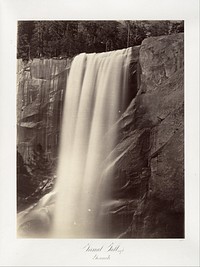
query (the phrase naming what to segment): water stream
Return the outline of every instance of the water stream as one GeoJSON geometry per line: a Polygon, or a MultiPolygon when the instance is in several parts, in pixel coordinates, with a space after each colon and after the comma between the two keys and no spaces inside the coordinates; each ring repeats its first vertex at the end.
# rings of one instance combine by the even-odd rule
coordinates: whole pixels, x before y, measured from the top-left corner
{"type": "MultiPolygon", "coordinates": [[[[58,237],[97,237],[101,234],[102,230],[98,222],[102,207],[101,204],[108,194],[112,173],[105,173],[105,167],[103,162],[113,149],[117,140],[118,130],[116,126],[111,135],[107,135],[108,130],[113,126],[127,105],[129,64],[131,56],[131,48],[121,50],[96,54],[81,54],[76,56],[72,64],[68,80],[64,109],[59,158],[57,174],[58,179],[56,186],[57,197],[55,208],[53,230],[52,235],[58,237]],[[106,187],[102,186],[102,179],[106,180],[106,187]]],[[[108,158],[112,163],[112,157],[108,158]]]]}

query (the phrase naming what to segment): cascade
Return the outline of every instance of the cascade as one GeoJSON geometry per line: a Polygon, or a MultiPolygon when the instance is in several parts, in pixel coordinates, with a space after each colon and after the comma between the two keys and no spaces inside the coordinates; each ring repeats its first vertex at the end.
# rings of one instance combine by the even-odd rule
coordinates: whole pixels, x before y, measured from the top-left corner
{"type": "Polygon", "coordinates": [[[18,214],[18,235],[22,237],[37,237],[66,238],[95,238],[110,237],[112,224],[109,220],[109,205],[118,201],[112,199],[113,180],[115,169],[114,167],[117,156],[114,149],[118,141],[119,127],[117,122],[129,103],[132,97],[131,91],[129,87],[129,67],[132,55],[132,48],[129,48],[120,50],[108,52],[87,54],[83,53],[74,58],[70,69],[65,96],[59,150],[57,172],[57,180],[53,191],[47,194],[36,203],[18,214]]]}
{"type": "Polygon", "coordinates": [[[108,197],[113,173],[104,163],[106,158],[110,159],[105,162],[112,162],[112,151],[117,140],[118,132],[118,127],[113,127],[112,134],[107,134],[108,132],[116,122],[126,107],[128,102],[128,81],[129,67],[132,48],[130,48],[120,50],[96,54],[97,53],[87,54],[83,53],[75,57],[72,63],[68,79],[64,105],[58,166],[57,171],[57,181],[55,189],[57,195],[53,217],[52,237],[81,238],[101,237],[105,231],[101,215],[104,211],[104,203],[108,197]]]}

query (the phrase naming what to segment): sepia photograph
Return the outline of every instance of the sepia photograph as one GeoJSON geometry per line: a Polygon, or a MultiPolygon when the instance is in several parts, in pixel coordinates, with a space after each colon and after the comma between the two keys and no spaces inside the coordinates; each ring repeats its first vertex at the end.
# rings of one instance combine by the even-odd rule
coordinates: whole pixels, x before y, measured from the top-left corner
{"type": "Polygon", "coordinates": [[[0,123],[0,266],[134,266],[138,267],[163,266],[199,266],[199,105],[199,0],[193,0],[131,0],[55,0],[36,0],[32,1],[20,0],[0,0],[0,123]]]}
{"type": "Polygon", "coordinates": [[[98,21],[18,21],[17,44],[17,228],[18,237],[34,238],[184,238],[184,21],[167,20],[151,21],[128,20],[98,21]]]}

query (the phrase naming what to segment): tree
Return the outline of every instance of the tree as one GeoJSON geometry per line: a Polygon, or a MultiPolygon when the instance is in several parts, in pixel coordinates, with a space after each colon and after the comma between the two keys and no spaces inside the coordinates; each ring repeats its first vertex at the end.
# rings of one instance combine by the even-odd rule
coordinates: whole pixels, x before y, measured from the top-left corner
{"type": "Polygon", "coordinates": [[[20,21],[18,24],[18,44],[17,57],[25,59],[46,57],[44,58],[61,57],[73,57],[78,54],[84,52],[88,53],[110,51],[125,48],[129,46],[140,45],[144,38],[151,36],[155,36],[171,34],[184,31],[184,26],[183,21],[169,21],[165,20],[161,21],[132,21],[129,20],[125,21],[20,21]]]}
{"type": "Polygon", "coordinates": [[[34,28],[31,40],[31,48],[32,46],[31,53],[32,57],[43,57],[44,55],[44,49],[45,41],[47,38],[46,34],[47,22],[43,21],[35,21],[34,24],[34,28]]]}
{"type": "Polygon", "coordinates": [[[30,41],[32,37],[34,26],[34,25],[32,21],[19,21],[18,24],[18,32],[17,49],[17,58],[30,59],[30,55],[31,51],[30,50],[31,48],[30,41]]]}

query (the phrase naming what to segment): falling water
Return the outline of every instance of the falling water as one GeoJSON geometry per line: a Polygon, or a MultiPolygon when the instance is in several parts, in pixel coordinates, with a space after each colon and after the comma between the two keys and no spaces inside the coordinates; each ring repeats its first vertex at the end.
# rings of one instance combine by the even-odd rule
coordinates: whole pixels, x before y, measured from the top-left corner
{"type": "MultiPolygon", "coordinates": [[[[112,173],[106,174],[105,171],[104,161],[112,151],[116,141],[118,132],[117,127],[112,131],[112,135],[106,134],[119,118],[127,104],[128,72],[131,55],[131,48],[121,50],[96,54],[87,54],[83,53],[75,57],[72,64],[68,80],[64,106],[63,121],[61,133],[61,138],[57,176],[58,178],[56,186],[57,197],[55,206],[53,227],[52,234],[55,237],[100,237],[99,227],[96,227],[101,209],[101,203],[109,189],[109,186],[112,173]],[[106,188],[102,186],[102,179],[107,179],[106,184],[106,188]]],[[[108,157],[112,162],[112,156],[108,157]]]]}

